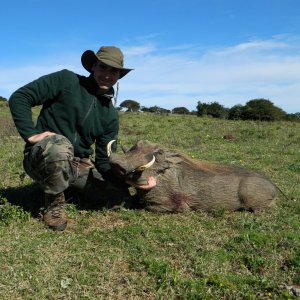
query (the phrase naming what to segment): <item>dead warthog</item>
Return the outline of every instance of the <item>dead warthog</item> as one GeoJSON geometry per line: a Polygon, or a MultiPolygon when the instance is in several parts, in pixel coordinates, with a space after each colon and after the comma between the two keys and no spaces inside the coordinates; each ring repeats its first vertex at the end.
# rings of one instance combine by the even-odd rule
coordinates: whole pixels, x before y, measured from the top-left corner
{"type": "Polygon", "coordinates": [[[270,207],[274,204],[276,188],[269,180],[262,175],[253,171],[231,166],[217,164],[201,161],[193,160],[181,154],[165,148],[160,145],[151,143],[148,141],[139,141],[130,149],[121,155],[110,152],[110,143],[108,146],[108,153],[110,157],[110,163],[113,171],[117,176],[136,188],[139,195],[146,208],[151,211],[170,212],[181,212],[189,210],[201,210],[208,211],[224,209],[233,211],[238,210],[243,210],[256,211],[270,207]],[[139,186],[145,185],[150,175],[156,179],[157,185],[153,188],[149,190],[145,190],[139,189],[139,186]]]}

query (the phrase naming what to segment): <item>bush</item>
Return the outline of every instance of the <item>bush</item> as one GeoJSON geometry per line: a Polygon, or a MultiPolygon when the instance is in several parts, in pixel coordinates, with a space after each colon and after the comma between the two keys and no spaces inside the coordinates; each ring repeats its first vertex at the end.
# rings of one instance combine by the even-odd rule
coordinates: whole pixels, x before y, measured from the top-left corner
{"type": "Polygon", "coordinates": [[[0,102],[7,102],[7,99],[1,96],[0,97],[0,102]]]}
{"type": "Polygon", "coordinates": [[[189,110],[187,108],[183,107],[177,107],[173,109],[172,112],[172,113],[177,114],[189,114],[189,110]]]}
{"type": "Polygon", "coordinates": [[[298,121],[299,123],[300,119],[300,112],[296,112],[298,113],[290,114],[286,114],[286,115],[285,119],[288,121],[298,121]]]}
{"type": "Polygon", "coordinates": [[[148,112],[155,113],[164,114],[164,113],[166,114],[171,112],[171,111],[157,106],[153,106],[148,108],[146,107],[142,107],[142,109],[140,109],[144,112],[148,112]]]}
{"type": "Polygon", "coordinates": [[[241,117],[243,110],[243,106],[241,104],[237,104],[239,105],[236,105],[229,109],[228,114],[228,119],[233,120],[240,120],[241,118],[241,117]]]}
{"type": "Polygon", "coordinates": [[[30,218],[30,213],[25,211],[20,207],[15,205],[11,205],[7,200],[6,198],[1,198],[0,201],[0,224],[8,225],[14,222],[19,223],[23,223],[29,220],[30,218]]]}
{"type": "Polygon", "coordinates": [[[277,107],[270,101],[262,98],[260,99],[255,99],[248,101],[244,107],[242,109],[241,115],[241,119],[246,120],[251,120],[270,121],[274,121],[281,120],[285,118],[286,114],[283,110],[278,107],[277,107]]]}
{"type": "Polygon", "coordinates": [[[223,106],[217,102],[208,103],[204,103],[198,102],[197,109],[197,115],[200,116],[211,116],[215,118],[219,118],[226,119],[228,118],[228,109],[223,106]]]}

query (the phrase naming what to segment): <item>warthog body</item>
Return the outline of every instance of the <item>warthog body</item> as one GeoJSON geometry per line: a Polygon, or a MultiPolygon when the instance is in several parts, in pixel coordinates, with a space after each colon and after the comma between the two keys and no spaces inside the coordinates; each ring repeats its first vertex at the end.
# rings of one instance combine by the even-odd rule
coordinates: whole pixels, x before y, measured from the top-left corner
{"type": "Polygon", "coordinates": [[[181,212],[189,210],[200,210],[209,211],[223,209],[234,211],[235,210],[247,210],[254,211],[268,208],[274,204],[276,188],[267,178],[253,171],[240,168],[201,161],[193,160],[179,153],[167,149],[157,144],[154,144],[147,141],[139,141],[130,149],[121,155],[112,153],[110,156],[110,162],[112,169],[119,178],[121,178],[129,184],[135,186],[146,208],[153,211],[168,212],[181,212]],[[139,186],[147,184],[147,179],[152,176],[157,180],[157,185],[153,188],[146,191],[138,188],[139,186]]]}

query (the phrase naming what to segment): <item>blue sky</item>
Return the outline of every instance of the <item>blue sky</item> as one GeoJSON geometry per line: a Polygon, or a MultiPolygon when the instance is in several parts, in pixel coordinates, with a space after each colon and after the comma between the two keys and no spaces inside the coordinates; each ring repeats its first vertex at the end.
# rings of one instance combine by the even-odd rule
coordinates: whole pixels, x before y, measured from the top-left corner
{"type": "Polygon", "coordinates": [[[244,104],[253,98],[265,98],[289,113],[300,112],[300,0],[153,0],[149,1],[139,0],[84,1],[72,0],[11,0],[1,2],[0,21],[1,34],[0,61],[0,96],[8,98],[15,89],[43,75],[65,68],[84,75],[88,75],[81,65],[80,60],[81,54],[88,49],[95,51],[102,45],[115,45],[121,48],[125,55],[125,66],[136,69],[120,81],[118,102],[128,99],[136,100],[143,106],[149,107],[156,105],[169,109],[183,105],[190,110],[195,110],[198,102],[211,102],[216,101],[229,108],[236,104],[244,104]]]}

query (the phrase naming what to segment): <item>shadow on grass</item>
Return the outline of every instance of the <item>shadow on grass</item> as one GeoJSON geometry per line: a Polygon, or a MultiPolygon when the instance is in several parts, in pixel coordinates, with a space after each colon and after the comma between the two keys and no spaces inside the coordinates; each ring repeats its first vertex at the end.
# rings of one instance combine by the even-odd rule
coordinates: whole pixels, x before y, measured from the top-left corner
{"type": "Polygon", "coordinates": [[[7,199],[10,204],[20,206],[23,210],[31,213],[31,215],[35,217],[38,216],[40,208],[44,205],[43,198],[43,192],[37,184],[34,183],[29,185],[17,187],[11,187],[3,189],[0,189],[0,197],[7,199]]]}
{"type": "MultiPolygon", "coordinates": [[[[81,192],[77,190],[69,188],[64,192],[66,201],[69,204],[74,204],[80,210],[92,210],[115,209],[121,206],[128,208],[138,209],[133,203],[133,197],[123,191],[112,189],[107,189],[104,191],[89,187],[89,188],[81,192]]],[[[44,194],[38,183],[33,183],[28,185],[17,187],[11,187],[3,189],[0,189],[0,197],[6,199],[12,205],[20,206],[24,211],[30,212],[33,217],[40,217],[41,210],[44,206],[44,194]]]]}

